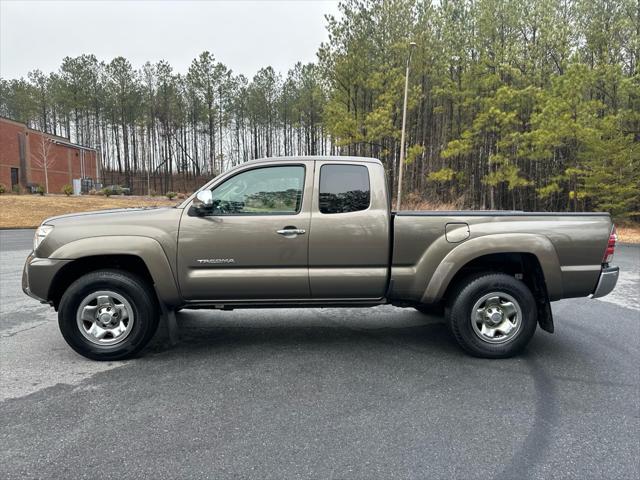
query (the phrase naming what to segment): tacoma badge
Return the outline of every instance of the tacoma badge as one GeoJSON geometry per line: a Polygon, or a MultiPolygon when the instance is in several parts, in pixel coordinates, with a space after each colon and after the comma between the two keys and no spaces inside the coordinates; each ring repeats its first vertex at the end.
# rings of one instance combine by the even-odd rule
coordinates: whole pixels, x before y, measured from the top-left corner
{"type": "Polygon", "coordinates": [[[212,259],[197,259],[197,262],[201,264],[230,264],[235,263],[235,259],[231,258],[216,258],[212,259]]]}

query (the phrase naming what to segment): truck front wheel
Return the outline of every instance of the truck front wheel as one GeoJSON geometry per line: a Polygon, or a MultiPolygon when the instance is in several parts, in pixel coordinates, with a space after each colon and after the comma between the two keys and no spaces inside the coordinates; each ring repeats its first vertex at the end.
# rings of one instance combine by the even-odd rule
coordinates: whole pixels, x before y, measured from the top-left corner
{"type": "Polygon", "coordinates": [[[523,350],[534,334],[537,323],[537,313],[535,300],[529,288],[521,281],[503,273],[489,273],[467,278],[458,284],[449,299],[448,319],[453,335],[464,350],[475,356],[487,358],[504,358],[512,356],[523,350]]]}
{"type": "Polygon", "coordinates": [[[138,277],[127,272],[112,270],[99,270],[82,276],[68,287],[62,297],[58,311],[58,320],[61,333],[66,341],[77,353],[94,360],[119,360],[133,356],[149,342],[157,328],[159,320],[157,302],[151,287],[138,277]]]}

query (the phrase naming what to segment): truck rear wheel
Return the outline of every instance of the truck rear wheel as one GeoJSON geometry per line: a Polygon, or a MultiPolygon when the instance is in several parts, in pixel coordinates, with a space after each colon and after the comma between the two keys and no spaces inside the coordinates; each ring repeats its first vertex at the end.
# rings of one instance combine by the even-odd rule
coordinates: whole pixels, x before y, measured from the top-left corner
{"type": "Polygon", "coordinates": [[[450,297],[448,319],[452,333],[461,347],[471,355],[487,358],[504,358],[512,356],[523,350],[534,334],[537,322],[537,313],[535,300],[529,288],[522,282],[509,275],[500,273],[489,273],[471,277],[461,281],[450,297]]]}
{"type": "Polygon", "coordinates": [[[83,276],[70,285],[63,295],[58,310],[58,321],[61,332],[66,341],[77,353],[94,360],[118,360],[131,357],[145,347],[157,329],[159,318],[156,297],[148,284],[138,277],[126,272],[111,270],[99,270],[83,276]]]}

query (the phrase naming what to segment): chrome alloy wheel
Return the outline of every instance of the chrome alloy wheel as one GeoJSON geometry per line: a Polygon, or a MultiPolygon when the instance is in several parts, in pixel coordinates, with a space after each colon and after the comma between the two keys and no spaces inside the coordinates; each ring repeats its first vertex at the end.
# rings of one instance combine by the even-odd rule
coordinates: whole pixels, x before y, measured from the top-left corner
{"type": "Polygon", "coordinates": [[[494,344],[500,344],[505,343],[513,339],[520,330],[522,325],[522,311],[517,301],[511,296],[503,292],[493,292],[483,296],[475,303],[471,312],[471,321],[474,332],[479,338],[486,342],[494,344]]]}
{"type": "Polygon", "coordinates": [[[122,342],[131,332],[134,322],[133,310],[129,302],[119,294],[112,291],[97,291],[85,297],[80,304],[77,311],[77,324],[83,336],[94,344],[102,346],[111,346],[122,342]]]}

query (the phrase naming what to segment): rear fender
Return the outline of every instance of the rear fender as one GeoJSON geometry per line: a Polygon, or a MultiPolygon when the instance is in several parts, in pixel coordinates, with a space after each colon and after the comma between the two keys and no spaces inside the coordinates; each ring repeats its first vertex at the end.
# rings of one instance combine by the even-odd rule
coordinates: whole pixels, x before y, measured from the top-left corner
{"type": "Polygon", "coordinates": [[[556,300],[562,298],[562,279],[559,260],[555,249],[549,239],[545,236],[534,234],[514,233],[516,234],[495,234],[474,238],[462,243],[449,252],[435,270],[420,301],[426,304],[436,303],[443,299],[445,293],[451,281],[459,270],[476,258],[489,254],[512,253],[528,253],[536,256],[540,264],[550,300],[556,300]]]}

